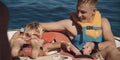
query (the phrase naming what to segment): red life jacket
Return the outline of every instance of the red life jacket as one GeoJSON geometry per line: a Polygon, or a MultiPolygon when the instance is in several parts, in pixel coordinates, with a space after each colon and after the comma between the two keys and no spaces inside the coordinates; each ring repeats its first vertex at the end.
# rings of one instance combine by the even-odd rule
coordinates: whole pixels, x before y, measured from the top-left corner
{"type": "Polygon", "coordinates": [[[26,56],[32,56],[32,51],[31,40],[30,42],[31,39],[27,40],[25,40],[26,42],[24,45],[23,49],[22,47],[23,55],[26,56]]]}

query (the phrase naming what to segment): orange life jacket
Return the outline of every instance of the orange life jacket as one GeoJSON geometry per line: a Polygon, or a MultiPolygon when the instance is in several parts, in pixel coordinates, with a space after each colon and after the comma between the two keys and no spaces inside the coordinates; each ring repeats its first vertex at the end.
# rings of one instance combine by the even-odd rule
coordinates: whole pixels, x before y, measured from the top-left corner
{"type": "Polygon", "coordinates": [[[31,56],[32,55],[32,51],[31,40],[30,42],[31,39],[27,40],[25,40],[26,42],[24,45],[23,49],[22,47],[23,55],[26,56],[31,56]]]}

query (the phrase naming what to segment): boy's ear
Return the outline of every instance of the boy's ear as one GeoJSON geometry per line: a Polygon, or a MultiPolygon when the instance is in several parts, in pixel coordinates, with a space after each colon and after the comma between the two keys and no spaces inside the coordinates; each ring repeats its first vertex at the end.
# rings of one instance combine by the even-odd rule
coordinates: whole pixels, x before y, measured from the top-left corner
{"type": "Polygon", "coordinates": [[[97,10],[96,8],[93,8],[93,16],[97,10]]]}

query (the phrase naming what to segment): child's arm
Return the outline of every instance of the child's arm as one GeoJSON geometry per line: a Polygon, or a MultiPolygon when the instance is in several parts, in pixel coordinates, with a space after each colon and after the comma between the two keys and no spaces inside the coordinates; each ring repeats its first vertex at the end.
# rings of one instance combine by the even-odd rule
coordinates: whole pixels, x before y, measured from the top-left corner
{"type": "Polygon", "coordinates": [[[81,55],[81,52],[80,51],[75,48],[77,47],[74,47],[71,43],[63,42],[57,42],[53,43],[46,43],[43,47],[43,51],[46,53],[49,51],[57,49],[61,48],[60,49],[62,48],[68,51],[72,51],[77,55],[81,55]]]}
{"type": "Polygon", "coordinates": [[[55,49],[61,48],[61,43],[60,42],[56,42],[54,43],[47,43],[43,45],[43,51],[47,52],[55,49]]]}

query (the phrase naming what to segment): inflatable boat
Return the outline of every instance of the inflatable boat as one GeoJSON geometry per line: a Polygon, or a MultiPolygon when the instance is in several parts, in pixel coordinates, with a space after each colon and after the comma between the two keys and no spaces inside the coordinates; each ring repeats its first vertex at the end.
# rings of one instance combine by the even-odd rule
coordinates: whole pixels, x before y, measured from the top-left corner
{"type": "MultiPolygon", "coordinates": [[[[39,57],[36,59],[34,60],[77,60],[77,59],[68,53],[64,53],[63,50],[61,53],[63,54],[56,53],[56,51],[51,52],[49,53],[53,55],[51,55],[39,57]],[[52,54],[55,53],[57,54],[52,54]]],[[[20,29],[16,29],[14,30],[10,30],[7,32],[8,36],[9,41],[10,40],[14,33],[18,31],[20,31],[20,29]]],[[[116,45],[116,47],[120,47],[120,37],[114,36],[115,41],[116,45]]],[[[33,60],[27,57],[20,57],[20,60],[33,60]]],[[[58,33],[58,35],[59,35],[59,34],[58,33]]],[[[79,60],[79,59],[78,58],[78,60],[79,60]]]]}
{"type": "MultiPolygon", "coordinates": [[[[9,41],[10,40],[14,33],[20,30],[21,29],[16,29],[14,30],[10,30],[7,32],[8,36],[9,41]]],[[[120,37],[114,36],[115,42],[117,47],[120,47],[120,37]]]]}

